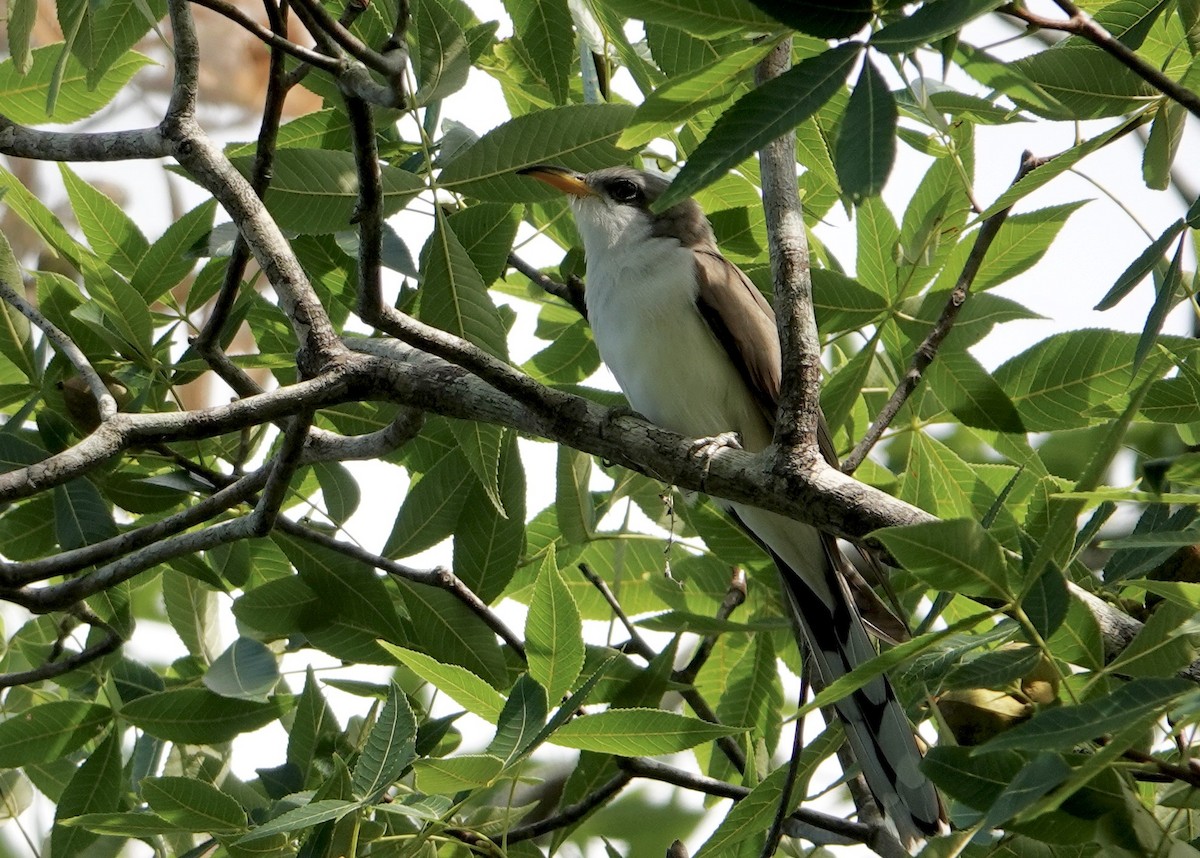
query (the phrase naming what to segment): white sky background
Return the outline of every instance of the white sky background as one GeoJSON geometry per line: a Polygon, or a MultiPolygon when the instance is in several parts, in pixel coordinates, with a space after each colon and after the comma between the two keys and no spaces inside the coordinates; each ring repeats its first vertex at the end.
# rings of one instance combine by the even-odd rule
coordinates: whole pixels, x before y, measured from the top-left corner
{"type": "MultiPolygon", "coordinates": [[[[1084,327],[1104,327],[1139,332],[1151,305],[1152,288],[1145,282],[1115,310],[1099,314],[1090,309],[1149,241],[1120,208],[1081,177],[1067,174],[1018,203],[1017,212],[1085,198],[1095,200],[1072,215],[1041,263],[995,291],[1045,316],[1046,320],[1006,323],[971,351],[991,368],[1053,332],[1084,327]]],[[[1075,143],[1074,124],[1039,122],[979,127],[976,133],[976,196],[985,206],[1009,185],[1024,148],[1047,157],[1075,143]]],[[[1150,192],[1141,180],[1141,146],[1133,135],[1088,157],[1080,167],[1128,206],[1154,237],[1186,209],[1173,190],[1150,192]]],[[[388,465],[351,463],[364,493],[359,513],[348,523],[347,532],[369,549],[381,549],[408,484],[401,471],[388,465]]],[[[161,234],[170,210],[160,168],[127,161],[119,164],[72,165],[85,179],[116,183],[130,190],[129,212],[152,240],[161,234]]],[[[442,116],[465,123],[480,135],[508,119],[499,85],[486,75],[473,69],[466,89],[446,100],[442,116]]],[[[286,737],[278,724],[238,740],[235,769],[241,777],[253,777],[255,768],[280,764],[286,737]]],[[[554,446],[521,441],[528,476],[530,516],[554,501],[554,446]]],[[[898,218],[930,161],[900,143],[897,164],[884,196],[898,218]]],[[[126,651],[133,657],[159,664],[186,653],[171,629],[143,622],[126,651]]],[[[127,99],[86,125],[89,130],[131,128],[159,121],[157,100],[127,99]]],[[[853,268],[855,233],[840,207],[835,207],[815,232],[849,270],[853,268]]],[[[428,200],[415,206],[422,214],[402,213],[391,220],[415,257],[430,229],[428,200]]],[[[517,363],[547,345],[531,336],[537,312],[503,297],[520,310],[510,349],[517,363]]],[[[1200,186],[1200,150],[1195,119],[1191,119],[1176,162],[1194,186],[1200,186]]],[[[992,18],[969,27],[966,40],[984,47],[1011,37],[1014,32],[992,18]]],[[[288,656],[289,682],[299,691],[305,663],[332,669],[338,664],[321,653],[288,656]]],[[[500,0],[467,0],[481,20],[501,20],[501,37],[512,31],[500,0]]],[[[555,265],[562,252],[546,239],[536,239],[520,252],[537,265],[555,265]]],[[[326,690],[342,722],[368,711],[365,700],[326,690]]],[[[251,140],[257,130],[253,124],[231,128],[218,119],[209,129],[223,140],[251,140]]],[[[474,736],[467,716],[458,723],[469,735],[463,747],[480,748],[491,738],[491,728],[476,719],[474,736]]],[[[53,814],[44,804],[35,806],[22,821],[29,832],[44,831],[53,814]]],[[[389,671],[382,668],[354,668],[319,674],[384,681],[389,671]]],[[[1171,314],[1167,331],[1190,334],[1191,314],[1185,305],[1171,314]]],[[[170,177],[189,209],[204,198],[202,191],[185,181],[170,177]]],[[[693,851],[723,816],[724,803],[710,813],[705,830],[688,839],[693,851]]],[[[10,854],[31,854],[11,825],[2,830],[10,854]]],[[[447,544],[411,561],[416,565],[450,562],[447,544]]],[[[523,608],[508,602],[502,607],[506,621],[516,630],[523,628],[523,608]]],[[[614,89],[636,102],[638,92],[624,71],[613,80],[614,89]]],[[[994,51],[1009,59],[1030,52],[1032,44],[1022,40],[994,51]]],[[[959,74],[948,82],[964,90],[978,92],[972,81],[959,74]]],[[[1084,137],[1112,124],[1108,121],[1084,124],[1084,137]]],[[[940,68],[940,60],[931,57],[925,69],[934,77],[940,68]]],[[[230,621],[222,645],[229,645],[237,634],[230,621]]],[[[604,369],[592,383],[614,386],[604,369]]],[[[11,631],[21,622],[11,615],[5,619],[11,631]]],[[[630,36],[640,38],[640,25],[631,26],[630,36]]],[[[220,50],[219,46],[202,44],[202,51],[220,50]]],[[[55,186],[56,170],[46,184],[55,186]]],[[[522,239],[532,233],[523,224],[522,239]]],[[[54,207],[61,199],[45,200],[54,207]]],[[[690,796],[684,802],[699,807],[690,796]]]]}

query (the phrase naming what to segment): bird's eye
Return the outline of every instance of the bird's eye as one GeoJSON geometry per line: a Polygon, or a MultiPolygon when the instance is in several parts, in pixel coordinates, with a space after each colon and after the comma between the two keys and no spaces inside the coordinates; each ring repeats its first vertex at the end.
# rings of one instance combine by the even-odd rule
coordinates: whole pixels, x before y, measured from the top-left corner
{"type": "Polygon", "coordinates": [[[627,204],[634,203],[640,200],[642,193],[637,184],[630,180],[626,179],[621,179],[612,183],[609,190],[611,196],[617,203],[627,204]]]}

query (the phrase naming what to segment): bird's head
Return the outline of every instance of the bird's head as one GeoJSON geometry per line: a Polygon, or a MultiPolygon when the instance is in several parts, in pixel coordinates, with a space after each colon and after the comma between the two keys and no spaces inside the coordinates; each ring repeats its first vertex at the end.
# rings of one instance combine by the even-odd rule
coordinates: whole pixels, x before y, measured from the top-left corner
{"type": "Polygon", "coordinates": [[[670,180],[658,174],[623,166],[605,168],[584,174],[565,168],[548,165],[538,165],[518,170],[519,174],[531,176],[567,194],[588,253],[617,248],[628,241],[655,238],[677,239],[682,246],[691,247],[712,242],[712,231],[700,207],[690,198],[662,212],[651,211],[651,205],[669,188],[670,180]]]}

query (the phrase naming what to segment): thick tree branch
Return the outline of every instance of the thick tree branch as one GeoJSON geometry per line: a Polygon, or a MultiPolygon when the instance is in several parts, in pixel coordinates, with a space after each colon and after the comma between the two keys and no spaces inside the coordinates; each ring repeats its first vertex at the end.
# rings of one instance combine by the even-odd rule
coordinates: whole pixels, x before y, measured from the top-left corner
{"type": "MultiPolygon", "coordinates": [[[[942,344],[951,331],[986,255],[1011,210],[1011,206],[1000,211],[983,221],[977,233],[971,251],[938,319],[915,351],[906,373],[867,431],[844,461],[842,467],[843,473],[852,474],[879,440],[923,378],[925,372],[935,359],[942,344]]],[[[1010,187],[1045,161],[1026,151],[1022,156],[1018,171],[1010,187]]]]}
{"type": "MultiPolygon", "coordinates": [[[[775,308],[782,355],[783,371],[774,441],[778,452],[778,465],[784,468],[805,467],[805,463],[821,457],[817,449],[817,436],[820,419],[820,340],[815,321],[807,235],[797,183],[794,132],[790,131],[765,146],[759,153],[764,209],[771,261],[775,308]]],[[[755,71],[758,85],[782,75],[790,66],[792,42],[790,38],[784,40],[761,61],[755,71]]]]}
{"type": "Polygon", "coordinates": [[[1200,95],[1170,78],[1159,69],[1142,59],[1137,53],[1093,21],[1073,3],[1066,0],[1054,0],[1068,17],[1065,21],[1046,17],[1031,12],[1019,3],[1009,3],[999,9],[1001,13],[1017,18],[1034,27],[1063,32],[1082,38],[1096,45],[1129,69],[1152,87],[1183,106],[1193,115],[1200,119],[1200,95]]]}
{"type": "Polygon", "coordinates": [[[32,129],[12,121],[0,113],[0,154],[29,159],[59,162],[100,162],[162,158],[170,154],[169,146],[158,128],[135,129],[112,132],[55,132],[32,129]]]}

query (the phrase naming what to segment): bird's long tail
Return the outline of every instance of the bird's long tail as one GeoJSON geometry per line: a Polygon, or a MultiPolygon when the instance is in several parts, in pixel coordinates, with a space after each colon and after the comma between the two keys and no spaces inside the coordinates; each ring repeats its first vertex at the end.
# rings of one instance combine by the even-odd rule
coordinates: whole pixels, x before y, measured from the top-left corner
{"type": "MultiPolygon", "coordinates": [[[[798,628],[826,686],[877,654],[843,581],[835,571],[836,542],[803,525],[774,514],[739,506],[733,513],[774,557],[798,628]]],[[[907,847],[939,832],[943,815],[942,805],[932,784],[920,770],[921,756],[911,727],[890,683],[882,675],[835,704],[844,725],[850,745],[870,790],[907,847]]]]}

